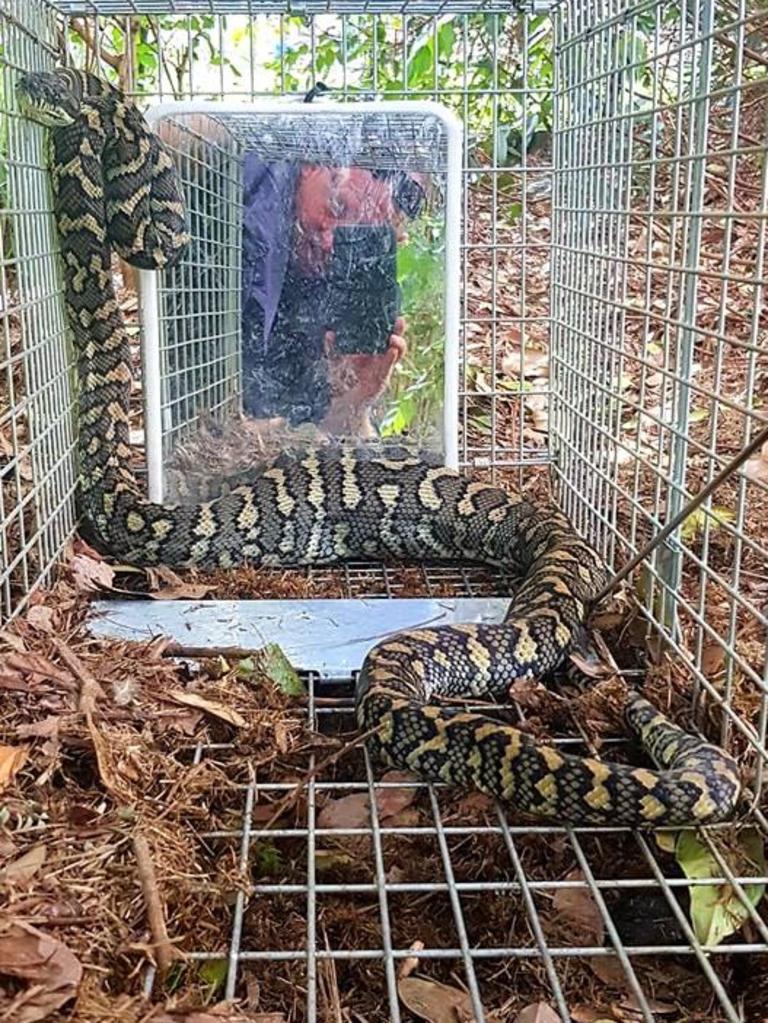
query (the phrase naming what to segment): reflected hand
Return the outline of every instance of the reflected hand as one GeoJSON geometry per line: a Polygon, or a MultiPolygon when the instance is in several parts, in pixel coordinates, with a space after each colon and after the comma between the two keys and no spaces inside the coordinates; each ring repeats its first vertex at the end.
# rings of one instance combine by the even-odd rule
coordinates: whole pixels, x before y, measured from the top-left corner
{"type": "Polygon", "coordinates": [[[369,419],[370,408],[386,389],[390,381],[394,368],[407,352],[407,343],[405,339],[406,323],[404,318],[400,317],[395,322],[387,350],[380,354],[345,354],[335,351],[335,333],[329,330],[325,336],[325,347],[329,370],[329,380],[331,388],[331,405],[321,425],[324,430],[338,436],[355,436],[369,438],[375,435],[369,419]]]}

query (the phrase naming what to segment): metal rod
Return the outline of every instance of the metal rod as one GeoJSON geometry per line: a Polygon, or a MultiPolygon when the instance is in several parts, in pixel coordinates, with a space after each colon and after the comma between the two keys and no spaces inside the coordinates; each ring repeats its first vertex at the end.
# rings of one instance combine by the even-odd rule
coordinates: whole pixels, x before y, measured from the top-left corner
{"type": "Polygon", "coordinates": [[[685,521],[692,512],[698,507],[754,453],[768,441],[768,426],[764,426],[740,452],[701,490],[620,570],[616,573],[592,601],[592,606],[595,606],[608,596],[643,560],[685,521]]]}

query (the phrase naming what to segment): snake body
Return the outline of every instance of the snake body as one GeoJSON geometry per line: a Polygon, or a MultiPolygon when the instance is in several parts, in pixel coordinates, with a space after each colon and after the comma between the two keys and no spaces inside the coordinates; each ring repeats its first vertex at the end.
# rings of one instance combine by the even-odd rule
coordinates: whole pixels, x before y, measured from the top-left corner
{"type": "Polygon", "coordinates": [[[113,287],[111,265],[113,250],[139,267],[160,268],[178,261],[187,242],[183,203],[172,160],[134,106],[109,84],[76,71],[24,75],[17,88],[25,114],[51,128],[54,207],[64,269],[66,310],[77,354],[79,373],[79,447],[82,511],[101,544],[119,558],[143,565],[227,567],[247,562],[264,565],[320,565],[352,559],[455,559],[508,566],[524,576],[503,622],[408,630],[382,640],[367,655],[356,690],[357,719],[378,758],[432,781],[474,786],[528,812],[562,822],[671,825],[727,819],[740,794],[737,765],[723,751],[674,725],[636,692],[628,697],[624,717],[659,769],[639,768],[566,754],[488,716],[444,707],[441,696],[503,698],[514,679],[547,676],[565,659],[606,576],[600,558],[556,508],[534,505],[520,496],[464,476],[400,446],[360,448],[344,443],[286,453],[218,500],[188,507],[148,503],[129,467],[129,395],[131,369],[128,339],[113,287]]]}

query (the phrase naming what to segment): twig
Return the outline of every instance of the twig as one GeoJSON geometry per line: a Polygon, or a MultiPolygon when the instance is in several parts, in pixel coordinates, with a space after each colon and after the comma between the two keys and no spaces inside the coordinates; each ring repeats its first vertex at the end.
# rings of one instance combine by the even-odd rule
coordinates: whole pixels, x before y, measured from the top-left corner
{"type": "Polygon", "coordinates": [[[264,830],[269,830],[285,811],[298,797],[309,781],[327,768],[331,766],[353,749],[360,745],[378,731],[378,727],[374,727],[358,736],[330,755],[305,774],[295,787],[279,800],[275,806],[275,810],[264,826],[264,830]]]}
{"type": "Polygon", "coordinates": [[[262,650],[264,646],[247,648],[234,646],[213,646],[209,647],[187,646],[177,643],[170,643],[162,649],[162,657],[184,657],[194,659],[211,659],[220,656],[226,659],[244,659],[252,656],[262,650]]]}
{"type": "Polygon", "coordinates": [[[97,45],[94,33],[92,33],[85,19],[76,18],[72,18],[70,22],[71,27],[80,35],[87,48],[91,51],[93,55],[102,59],[114,69],[120,73],[124,61],[124,57],[120,55],[111,53],[102,45],[97,45]]]}
{"type": "Polygon", "coordinates": [[[646,544],[620,571],[616,573],[591,602],[593,608],[604,599],[655,549],[669,536],[727,479],[754,453],[768,441],[768,425],[766,425],[738,453],[706,486],[685,505],[683,509],[646,544]]]}
{"type": "MultiPolygon", "coordinates": [[[[744,56],[768,68],[768,57],[751,47],[742,44],[741,49],[744,56]]],[[[738,44],[725,33],[716,33],[715,38],[731,50],[737,50],[738,44]]]]}
{"type": "Polygon", "coordinates": [[[90,717],[96,709],[96,700],[106,696],[101,685],[72,650],[59,640],[54,638],[54,645],[61,658],[75,675],[82,684],[79,695],[78,708],[81,714],[90,717]]]}
{"type": "Polygon", "coordinates": [[[153,940],[158,971],[161,977],[165,976],[176,956],[168,935],[154,865],[148,843],[142,834],[133,834],[132,843],[147,910],[147,917],[153,940]]]}

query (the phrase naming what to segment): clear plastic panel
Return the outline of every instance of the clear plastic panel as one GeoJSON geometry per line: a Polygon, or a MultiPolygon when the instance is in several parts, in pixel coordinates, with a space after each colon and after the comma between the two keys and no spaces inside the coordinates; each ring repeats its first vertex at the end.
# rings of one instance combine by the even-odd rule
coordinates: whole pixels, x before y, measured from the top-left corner
{"type": "Polygon", "coordinates": [[[184,103],[151,112],[152,125],[173,153],[183,183],[192,240],[180,264],[160,275],[145,275],[142,286],[145,339],[146,427],[150,488],[155,499],[196,501],[214,495],[285,446],[337,438],[371,441],[396,437],[436,453],[449,464],[456,463],[460,128],[442,108],[430,103],[274,104],[270,108],[184,103]]]}

